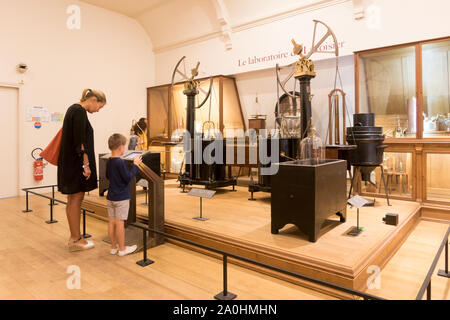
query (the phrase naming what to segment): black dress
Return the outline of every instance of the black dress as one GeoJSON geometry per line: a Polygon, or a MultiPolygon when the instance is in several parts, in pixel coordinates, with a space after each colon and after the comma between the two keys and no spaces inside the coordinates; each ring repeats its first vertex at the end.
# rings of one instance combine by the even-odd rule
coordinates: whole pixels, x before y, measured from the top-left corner
{"type": "Polygon", "coordinates": [[[82,192],[87,192],[97,188],[97,177],[94,147],[94,140],[93,129],[88,119],[86,110],[80,104],[73,104],[67,111],[64,119],[63,126],[59,159],[58,160],[58,190],[64,194],[72,194],[82,192]],[[87,181],[83,174],[83,152],[81,147],[83,145],[88,157],[91,175],[87,181]]]}

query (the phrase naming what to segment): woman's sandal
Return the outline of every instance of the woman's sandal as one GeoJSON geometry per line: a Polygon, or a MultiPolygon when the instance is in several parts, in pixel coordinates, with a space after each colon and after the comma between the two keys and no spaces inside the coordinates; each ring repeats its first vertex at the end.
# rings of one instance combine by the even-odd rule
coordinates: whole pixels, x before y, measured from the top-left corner
{"type": "Polygon", "coordinates": [[[77,240],[73,241],[69,241],[68,246],[69,251],[72,252],[78,251],[82,251],[94,248],[95,247],[93,241],[88,240],[86,245],[81,245],[77,243],[84,238],[81,237],[77,240]]]}

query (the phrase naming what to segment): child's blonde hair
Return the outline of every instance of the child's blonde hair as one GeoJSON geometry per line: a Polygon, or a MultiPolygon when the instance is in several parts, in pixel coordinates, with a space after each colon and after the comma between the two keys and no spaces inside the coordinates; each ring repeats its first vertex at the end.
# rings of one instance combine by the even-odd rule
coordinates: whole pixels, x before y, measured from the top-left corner
{"type": "Polygon", "coordinates": [[[116,133],[109,137],[108,142],[108,146],[111,151],[115,150],[121,146],[126,144],[127,142],[127,141],[126,137],[121,134],[117,133],[116,133]]]}

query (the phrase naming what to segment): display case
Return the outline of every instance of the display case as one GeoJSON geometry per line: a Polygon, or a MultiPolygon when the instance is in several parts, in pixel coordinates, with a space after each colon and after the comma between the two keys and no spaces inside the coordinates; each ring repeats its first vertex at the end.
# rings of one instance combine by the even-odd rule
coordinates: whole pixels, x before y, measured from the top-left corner
{"type": "MultiPolygon", "coordinates": [[[[150,150],[161,152],[164,169],[168,173],[179,173],[183,157],[182,148],[178,144],[186,127],[186,97],[183,93],[184,87],[184,82],[176,83],[173,87],[169,84],[147,88],[147,112],[149,127],[148,134],[150,150]]],[[[204,106],[196,110],[195,129],[197,133],[202,133],[206,136],[214,136],[219,131],[225,139],[242,135],[246,128],[238,92],[234,77],[220,76],[213,76],[213,84],[210,98],[204,106]]],[[[209,78],[200,79],[199,101],[203,100],[209,87],[209,78]]]]}
{"type": "MultiPolygon", "coordinates": [[[[386,139],[384,143],[388,146],[383,164],[384,173],[389,175],[388,189],[392,198],[419,201],[422,206],[422,215],[450,221],[450,147],[450,37],[447,37],[387,47],[355,52],[355,109],[357,114],[369,111],[375,112],[377,125],[383,126],[386,139]]],[[[382,196],[384,187],[380,185],[380,168],[371,175],[377,186],[361,184],[358,188],[363,195],[382,196]]]]}
{"type": "MultiPolygon", "coordinates": [[[[236,130],[240,129],[245,131],[246,127],[241,107],[239,96],[234,78],[225,76],[214,76],[211,98],[202,108],[196,110],[196,119],[195,126],[196,132],[202,132],[215,129],[219,131],[226,137],[232,137],[236,136],[236,130]]],[[[186,97],[183,93],[184,87],[184,82],[175,84],[172,89],[171,84],[147,88],[148,104],[149,141],[164,141],[175,140],[179,137],[177,131],[186,129],[186,97]]],[[[201,79],[201,89],[198,96],[198,100],[203,100],[205,92],[208,91],[209,83],[208,79],[201,79]]]]}
{"type": "Polygon", "coordinates": [[[423,113],[424,117],[423,134],[424,138],[450,138],[450,46],[450,40],[442,41],[423,44],[422,49],[423,104],[423,113]]]}
{"type": "MultiPolygon", "coordinates": [[[[383,162],[382,166],[384,175],[386,180],[386,187],[390,196],[395,198],[409,200],[413,200],[413,178],[414,174],[412,161],[413,155],[411,152],[385,152],[383,156],[383,162]]],[[[362,182],[361,191],[365,194],[375,194],[381,196],[385,195],[385,189],[381,176],[381,167],[377,167],[371,174],[371,181],[375,184],[366,183],[362,182]]]]}
{"type": "Polygon", "coordinates": [[[450,153],[437,153],[434,151],[430,152],[427,152],[425,161],[426,161],[425,184],[425,200],[439,203],[444,202],[450,204],[450,153]]]}
{"type": "Polygon", "coordinates": [[[442,38],[362,51],[355,53],[355,100],[357,113],[363,113],[372,112],[376,114],[376,125],[384,127],[384,134],[389,138],[430,139],[446,139],[450,142],[450,37],[442,38]]]}
{"type": "Polygon", "coordinates": [[[359,75],[359,113],[374,113],[376,117],[375,127],[383,127],[385,136],[392,138],[416,137],[416,101],[415,68],[415,46],[407,46],[401,48],[379,51],[363,53],[358,55],[359,75]]]}

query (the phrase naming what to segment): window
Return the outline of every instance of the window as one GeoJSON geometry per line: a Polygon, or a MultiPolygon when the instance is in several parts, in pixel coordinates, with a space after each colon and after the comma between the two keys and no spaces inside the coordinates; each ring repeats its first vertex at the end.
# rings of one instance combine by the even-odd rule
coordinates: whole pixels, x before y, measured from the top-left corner
{"type": "Polygon", "coordinates": [[[423,92],[423,134],[424,138],[435,138],[450,137],[450,45],[450,41],[442,41],[422,45],[422,62],[423,92]]]}
{"type": "Polygon", "coordinates": [[[375,113],[376,126],[381,126],[386,137],[415,137],[416,131],[416,107],[415,46],[409,46],[407,47],[359,54],[359,113],[375,113]]]}

